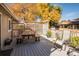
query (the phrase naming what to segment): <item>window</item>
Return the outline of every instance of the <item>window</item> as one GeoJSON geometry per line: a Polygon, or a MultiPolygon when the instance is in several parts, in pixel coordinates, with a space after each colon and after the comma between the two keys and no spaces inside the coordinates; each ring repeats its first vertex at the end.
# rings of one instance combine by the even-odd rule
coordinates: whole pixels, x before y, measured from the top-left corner
{"type": "Polygon", "coordinates": [[[12,22],[10,18],[8,20],[8,30],[11,31],[12,29],[12,22]]]}

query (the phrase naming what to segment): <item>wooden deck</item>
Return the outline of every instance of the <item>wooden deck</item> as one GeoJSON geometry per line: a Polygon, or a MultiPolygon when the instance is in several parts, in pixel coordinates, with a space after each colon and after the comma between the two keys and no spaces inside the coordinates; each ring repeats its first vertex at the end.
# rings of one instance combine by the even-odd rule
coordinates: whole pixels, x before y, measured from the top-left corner
{"type": "Polygon", "coordinates": [[[54,47],[53,43],[52,43],[49,41],[43,38],[41,38],[40,42],[30,43],[29,43],[18,45],[14,48],[11,54],[11,56],[50,56],[51,53],[56,50],[54,47]]]}

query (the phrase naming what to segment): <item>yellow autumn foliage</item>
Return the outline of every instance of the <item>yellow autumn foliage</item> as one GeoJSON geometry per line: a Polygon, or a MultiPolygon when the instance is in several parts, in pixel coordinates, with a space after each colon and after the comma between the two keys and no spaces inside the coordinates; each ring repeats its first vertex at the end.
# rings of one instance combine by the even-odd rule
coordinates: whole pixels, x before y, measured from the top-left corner
{"type": "Polygon", "coordinates": [[[50,9],[48,4],[46,3],[41,3],[31,4],[27,3],[29,4],[15,4],[11,7],[14,13],[19,17],[23,16],[25,19],[25,20],[29,22],[30,21],[34,21],[36,18],[36,16],[40,16],[41,18],[41,20],[51,20],[57,22],[60,20],[61,14],[59,11],[59,9],[58,11],[56,6],[56,9],[54,8],[53,7],[50,12],[49,9],[50,9]],[[23,12],[24,12],[24,13],[23,14],[23,12]]]}

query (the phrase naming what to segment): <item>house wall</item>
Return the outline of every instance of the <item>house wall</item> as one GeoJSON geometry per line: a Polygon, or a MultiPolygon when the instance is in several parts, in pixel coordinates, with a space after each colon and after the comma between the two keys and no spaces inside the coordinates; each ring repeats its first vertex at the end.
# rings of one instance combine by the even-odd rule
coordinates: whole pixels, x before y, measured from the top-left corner
{"type": "Polygon", "coordinates": [[[0,51],[1,49],[1,13],[0,15],[0,51]]]}
{"type": "MultiPolygon", "coordinates": [[[[12,38],[12,41],[10,45],[4,46],[4,42],[7,38],[11,38],[12,36],[12,32],[13,31],[9,30],[9,21],[11,21],[15,23],[17,22],[16,19],[17,18],[14,18],[12,14],[8,12],[11,12],[9,11],[8,10],[5,6],[3,7],[0,3],[0,8],[1,20],[0,19],[1,23],[0,21],[1,25],[1,28],[0,26],[1,32],[0,30],[1,34],[0,37],[1,35],[0,39],[1,37],[0,42],[1,40],[0,44],[1,43],[0,47],[1,45],[1,50],[4,50],[13,48],[16,44],[14,43],[16,43],[16,39],[14,38],[12,38]]],[[[11,23],[10,25],[13,27],[11,23]]]]}
{"type": "Polygon", "coordinates": [[[4,46],[4,42],[7,38],[11,38],[11,30],[10,32],[9,27],[8,20],[10,17],[3,13],[2,13],[1,26],[1,49],[4,50],[9,49],[11,47],[9,46],[4,46]]]}

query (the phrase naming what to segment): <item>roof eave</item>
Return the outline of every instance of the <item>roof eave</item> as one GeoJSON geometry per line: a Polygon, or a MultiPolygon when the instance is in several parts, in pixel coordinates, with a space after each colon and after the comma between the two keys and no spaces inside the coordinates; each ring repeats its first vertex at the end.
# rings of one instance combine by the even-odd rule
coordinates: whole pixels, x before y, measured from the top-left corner
{"type": "Polygon", "coordinates": [[[13,20],[18,22],[18,18],[16,17],[15,16],[12,12],[8,7],[8,6],[3,3],[0,4],[9,14],[10,14],[13,19],[13,20]]]}

